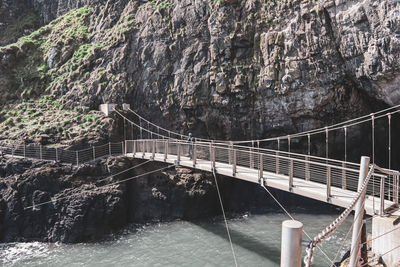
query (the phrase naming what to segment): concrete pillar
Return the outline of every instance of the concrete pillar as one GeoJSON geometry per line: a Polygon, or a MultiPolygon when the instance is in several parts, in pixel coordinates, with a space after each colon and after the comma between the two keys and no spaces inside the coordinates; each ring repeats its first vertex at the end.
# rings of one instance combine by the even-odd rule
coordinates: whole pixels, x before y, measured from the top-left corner
{"type": "Polygon", "coordinates": [[[287,220],[282,223],[282,229],[281,252],[281,256],[280,267],[301,267],[302,261],[301,257],[302,253],[302,249],[301,245],[302,241],[302,233],[303,225],[301,222],[293,220],[287,220]]]}
{"type": "Polygon", "coordinates": [[[124,103],[122,105],[122,109],[126,111],[130,109],[130,104],[124,103]]]}
{"type": "Polygon", "coordinates": [[[105,114],[107,116],[109,116],[112,111],[115,111],[116,104],[101,104],[99,108],[99,110],[105,114]]]}
{"type": "MultiPolygon", "coordinates": [[[[358,259],[358,253],[360,248],[361,230],[364,210],[365,190],[356,205],[355,208],[354,225],[352,235],[352,240],[350,258],[350,262],[349,267],[356,267],[358,259]]],[[[358,187],[358,191],[360,190],[368,173],[369,167],[370,157],[362,156],[361,158],[359,174],[358,187]]]]}

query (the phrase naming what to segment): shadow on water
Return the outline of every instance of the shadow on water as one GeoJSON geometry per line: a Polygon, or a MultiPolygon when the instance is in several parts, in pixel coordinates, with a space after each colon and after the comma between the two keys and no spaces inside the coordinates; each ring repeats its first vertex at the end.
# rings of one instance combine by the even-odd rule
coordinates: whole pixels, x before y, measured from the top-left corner
{"type": "MultiPolygon", "coordinates": [[[[229,228],[229,230],[234,247],[237,246],[247,250],[273,262],[279,265],[280,263],[280,249],[276,248],[277,247],[272,247],[253,238],[239,231],[229,228]]],[[[209,224],[198,222],[190,221],[195,225],[213,234],[225,239],[229,244],[229,240],[227,234],[226,229],[224,224],[217,223],[209,224]]]]}

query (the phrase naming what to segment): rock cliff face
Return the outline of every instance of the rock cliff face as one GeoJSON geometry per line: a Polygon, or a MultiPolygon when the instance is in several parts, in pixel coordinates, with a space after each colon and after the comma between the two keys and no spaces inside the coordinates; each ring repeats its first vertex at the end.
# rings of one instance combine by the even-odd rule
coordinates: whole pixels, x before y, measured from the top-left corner
{"type": "Polygon", "coordinates": [[[44,25],[59,16],[53,23],[13,45],[0,49],[0,91],[11,91],[3,101],[20,99],[20,92],[25,99],[47,92],[53,95],[69,108],[80,105],[96,108],[102,102],[128,102],[141,113],[165,126],[183,131],[190,130],[201,136],[223,139],[254,138],[309,129],[372,111],[384,106],[397,104],[400,96],[398,92],[400,3],[396,1],[301,1],[297,0],[275,1],[248,0],[244,1],[197,1],[193,0],[175,1],[32,1],[3,1],[0,6],[17,10],[25,5],[37,15],[44,25]],[[31,65],[43,78],[24,77],[28,58],[36,55],[35,63],[31,65]],[[87,6],[79,12],[64,14],[73,8],[87,6]]]}

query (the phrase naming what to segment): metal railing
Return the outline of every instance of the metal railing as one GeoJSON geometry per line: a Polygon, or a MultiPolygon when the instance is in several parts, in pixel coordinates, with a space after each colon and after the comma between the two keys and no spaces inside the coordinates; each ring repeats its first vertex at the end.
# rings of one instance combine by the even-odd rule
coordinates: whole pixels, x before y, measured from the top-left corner
{"type": "MultiPolygon", "coordinates": [[[[326,197],[328,201],[332,194],[332,186],[350,191],[357,192],[359,169],[360,164],[306,155],[274,150],[234,145],[230,143],[198,142],[190,143],[184,140],[170,139],[144,139],[142,140],[127,140],[123,142],[111,143],[76,151],[59,148],[34,145],[17,144],[13,145],[0,145],[0,153],[13,157],[36,159],[46,161],[52,161],[77,165],[89,162],[104,157],[121,155],[130,153],[143,158],[150,153],[154,160],[166,160],[171,156],[175,156],[179,163],[182,158],[193,161],[193,168],[200,162],[209,162],[212,169],[218,164],[224,164],[230,168],[234,177],[239,172],[251,170],[256,171],[259,179],[264,179],[264,171],[288,177],[288,186],[289,192],[293,187],[295,178],[322,184],[326,186],[326,197]]],[[[381,198],[380,213],[384,211],[384,200],[389,200],[398,205],[399,199],[399,179],[400,173],[397,171],[376,167],[370,182],[367,187],[367,195],[375,196],[381,198]]]]}
{"type": "MultiPolygon", "coordinates": [[[[305,180],[322,184],[326,186],[326,196],[327,200],[332,197],[332,187],[335,187],[355,192],[357,192],[358,181],[360,164],[329,159],[319,157],[286,152],[266,149],[260,149],[251,147],[237,146],[228,143],[198,142],[190,143],[186,141],[166,139],[146,139],[144,140],[129,140],[125,141],[126,153],[130,153],[137,154],[143,157],[147,154],[151,154],[153,159],[164,161],[173,156],[178,162],[184,158],[193,162],[193,168],[200,162],[208,162],[212,168],[219,164],[224,164],[232,170],[232,176],[236,176],[237,172],[244,172],[250,170],[256,171],[259,179],[264,179],[264,172],[268,172],[288,177],[288,189],[291,190],[294,185],[294,178],[305,180]]],[[[383,203],[385,199],[398,204],[399,196],[399,172],[381,168],[376,168],[367,187],[367,195],[378,196],[381,200],[381,207],[384,207],[383,203]],[[387,179],[388,175],[392,175],[393,179],[387,179]]]]}
{"type": "Polygon", "coordinates": [[[10,157],[34,159],[45,161],[52,161],[57,162],[77,165],[89,162],[100,158],[124,154],[124,142],[120,142],[118,143],[108,143],[103,145],[90,147],[90,148],[75,151],[64,149],[65,148],[49,147],[32,144],[27,145],[23,144],[4,144],[0,145],[0,153],[10,157]]]}

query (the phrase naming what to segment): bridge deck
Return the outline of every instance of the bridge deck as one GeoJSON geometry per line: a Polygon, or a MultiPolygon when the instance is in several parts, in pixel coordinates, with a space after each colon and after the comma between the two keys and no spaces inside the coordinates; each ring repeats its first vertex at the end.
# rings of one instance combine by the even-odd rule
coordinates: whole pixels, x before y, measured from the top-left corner
{"type": "MultiPolygon", "coordinates": [[[[331,189],[331,197],[327,199],[327,187],[323,184],[293,177],[293,187],[289,189],[289,176],[263,171],[264,183],[267,186],[296,194],[328,203],[345,208],[349,206],[354,197],[356,197],[357,193],[352,191],[332,186],[331,189]]],[[[215,169],[216,173],[250,182],[259,184],[259,174],[257,169],[246,168],[242,166],[238,166],[235,175],[233,175],[232,165],[219,162],[215,162],[215,169]]],[[[212,171],[212,163],[206,160],[200,159],[197,160],[195,166],[189,157],[181,156],[179,164],[181,166],[187,167],[210,172],[212,171]]],[[[373,215],[379,213],[380,198],[376,197],[367,196],[365,202],[365,208],[368,215],[373,215]]],[[[177,155],[168,155],[168,159],[164,159],[164,154],[155,153],[154,161],[173,163],[177,160],[177,155]]],[[[152,153],[142,153],[140,152],[135,154],[131,153],[127,153],[127,156],[142,159],[149,159],[152,157],[152,153]]],[[[385,200],[384,204],[386,209],[395,203],[385,200]]]]}

